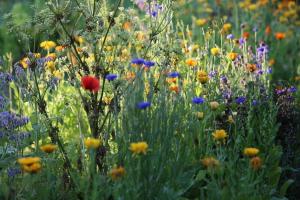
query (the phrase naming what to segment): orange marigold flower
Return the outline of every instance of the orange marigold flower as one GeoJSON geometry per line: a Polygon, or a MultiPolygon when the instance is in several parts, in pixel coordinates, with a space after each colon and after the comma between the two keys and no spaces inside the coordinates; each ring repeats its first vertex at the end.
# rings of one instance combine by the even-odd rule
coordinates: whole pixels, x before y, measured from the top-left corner
{"type": "Polygon", "coordinates": [[[237,58],[238,54],[233,52],[231,52],[227,54],[227,57],[233,61],[237,58]]]}
{"type": "Polygon", "coordinates": [[[116,180],[124,176],[125,175],[125,171],[124,167],[120,166],[115,168],[114,168],[109,172],[111,173],[109,173],[112,179],[112,180],[116,180]]]}
{"type": "Polygon", "coordinates": [[[270,35],[272,31],[271,27],[269,26],[271,25],[268,25],[265,30],[265,35],[270,35]]]}
{"type": "Polygon", "coordinates": [[[197,60],[192,58],[190,58],[185,61],[185,62],[188,66],[195,67],[197,64],[197,60]]]}
{"type": "Polygon", "coordinates": [[[243,38],[248,39],[250,37],[250,33],[248,32],[243,32],[243,38]]]}
{"type": "Polygon", "coordinates": [[[283,40],[286,36],[286,34],[282,32],[279,32],[275,33],[275,38],[278,40],[283,40]]]}
{"type": "Polygon", "coordinates": [[[205,71],[201,70],[197,72],[197,79],[198,79],[200,83],[205,84],[207,81],[208,83],[209,78],[207,73],[205,71]]]}
{"type": "Polygon", "coordinates": [[[206,157],[201,160],[202,165],[203,165],[208,168],[212,168],[220,166],[219,165],[219,161],[213,157],[206,157]]]}
{"type": "Polygon", "coordinates": [[[169,88],[170,90],[174,92],[179,93],[179,86],[174,84],[172,84],[169,88]]]}
{"type": "Polygon", "coordinates": [[[40,148],[43,152],[47,153],[51,153],[57,149],[57,145],[51,144],[47,144],[40,147],[40,148]]]}
{"type": "Polygon", "coordinates": [[[250,161],[250,164],[253,169],[256,170],[260,169],[262,165],[262,161],[260,157],[256,156],[257,157],[253,157],[250,161]]]}
{"type": "Polygon", "coordinates": [[[248,63],[247,66],[247,70],[250,72],[255,72],[257,68],[256,65],[257,64],[252,64],[248,63]]]}

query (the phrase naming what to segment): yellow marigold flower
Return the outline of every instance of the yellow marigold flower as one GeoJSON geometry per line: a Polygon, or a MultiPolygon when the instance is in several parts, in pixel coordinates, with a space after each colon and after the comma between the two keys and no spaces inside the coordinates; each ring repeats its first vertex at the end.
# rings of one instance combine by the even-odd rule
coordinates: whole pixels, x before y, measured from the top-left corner
{"type": "Polygon", "coordinates": [[[59,52],[60,52],[64,50],[66,48],[63,46],[58,46],[54,49],[59,52]]]}
{"type": "Polygon", "coordinates": [[[109,105],[111,102],[113,98],[112,96],[104,96],[103,100],[106,105],[109,105]]]}
{"type": "Polygon", "coordinates": [[[84,38],[81,36],[75,36],[75,40],[78,44],[82,45],[80,44],[84,43],[84,38]]]}
{"type": "Polygon", "coordinates": [[[227,121],[228,122],[231,124],[234,123],[234,120],[232,115],[229,115],[227,121]]]}
{"type": "Polygon", "coordinates": [[[143,32],[142,31],[138,31],[136,34],[136,36],[137,40],[141,41],[145,39],[145,36],[143,32]]]}
{"type": "Polygon", "coordinates": [[[257,9],[258,8],[257,4],[250,4],[249,7],[248,7],[250,11],[253,11],[257,9]]]}
{"type": "Polygon", "coordinates": [[[196,112],[196,117],[200,120],[204,118],[204,113],[202,112],[196,112]]]}
{"type": "Polygon", "coordinates": [[[196,25],[201,26],[205,25],[208,21],[206,20],[208,19],[203,18],[198,19],[196,21],[196,25]]]}
{"type": "Polygon", "coordinates": [[[56,54],[54,53],[49,53],[51,54],[47,54],[46,58],[51,58],[49,59],[55,60],[56,58],[56,54]]]}
{"type": "Polygon", "coordinates": [[[125,171],[124,167],[120,166],[120,167],[113,168],[110,172],[111,173],[109,173],[112,179],[112,180],[116,180],[124,176],[125,175],[125,171]]]}
{"type": "Polygon", "coordinates": [[[50,70],[52,72],[54,72],[55,68],[55,63],[52,61],[47,62],[45,64],[46,68],[50,70]]]}
{"type": "Polygon", "coordinates": [[[225,140],[228,136],[225,130],[221,129],[220,130],[216,130],[212,133],[212,137],[213,136],[215,140],[225,140]]]}
{"type": "Polygon", "coordinates": [[[127,72],[125,76],[125,79],[129,81],[134,79],[136,75],[135,74],[134,72],[127,72]]]}
{"type": "Polygon", "coordinates": [[[204,84],[204,83],[208,82],[209,78],[207,73],[205,71],[201,70],[197,72],[197,79],[198,79],[200,83],[204,84]]]}
{"type": "Polygon", "coordinates": [[[175,84],[172,84],[169,88],[170,90],[174,92],[179,93],[179,86],[175,84]]]}
{"type": "Polygon", "coordinates": [[[40,45],[40,47],[46,50],[49,50],[55,47],[56,47],[56,43],[52,41],[43,41],[40,45]]]}
{"type": "Polygon", "coordinates": [[[216,110],[219,106],[219,103],[215,101],[211,102],[210,101],[210,106],[212,110],[216,110]]]}
{"type": "Polygon", "coordinates": [[[39,157],[23,157],[25,158],[20,158],[16,161],[21,165],[31,165],[33,164],[41,161],[41,158],[39,157]]]}
{"type": "Polygon", "coordinates": [[[57,149],[57,145],[51,144],[47,144],[40,147],[40,148],[43,152],[47,153],[51,153],[57,149]]]}
{"type": "Polygon", "coordinates": [[[300,76],[297,76],[293,79],[296,81],[300,81],[300,76]]]}
{"type": "Polygon", "coordinates": [[[195,67],[197,64],[197,60],[192,58],[190,58],[185,61],[185,62],[188,66],[195,67]]]}
{"type": "Polygon", "coordinates": [[[255,156],[259,153],[259,149],[251,147],[247,148],[245,148],[243,152],[244,154],[245,155],[251,157],[255,156]]]}
{"type": "Polygon", "coordinates": [[[29,64],[28,64],[30,61],[28,57],[23,58],[20,62],[20,63],[24,69],[28,68],[29,64]]]}
{"type": "Polygon", "coordinates": [[[41,58],[41,54],[39,53],[34,53],[34,56],[37,60],[37,58],[41,58]]]}
{"type": "Polygon", "coordinates": [[[131,152],[132,150],[133,154],[142,154],[140,153],[146,154],[148,148],[148,144],[145,142],[139,142],[135,143],[131,143],[129,148],[131,152]]]}
{"type": "Polygon", "coordinates": [[[39,162],[37,162],[30,165],[23,165],[22,167],[23,171],[30,173],[36,173],[40,171],[42,166],[41,165],[39,162]]]}
{"type": "Polygon", "coordinates": [[[222,28],[222,32],[226,32],[225,33],[230,31],[232,26],[230,23],[225,23],[222,28]]]}
{"type": "Polygon", "coordinates": [[[212,48],[211,49],[211,54],[215,56],[219,54],[220,53],[220,49],[216,47],[212,48]]]}
{"type": "Polygon", "coordinates": [[[124,30],[129,31],[130,31],[131,27],[132,27],[132,23],[128,21],[127,20],[124,24],[123,22],[123,26],[122,26],[124,30]]]}
{"type": "Polygon", "coordinates": [[[220,166],[219,165],[219,161],[213,157],[206,157],[201,160],[202,165],[203,165],[208,168],[212,168],[220,166]]]}
{"type": "Polygon", "coordinates": [[[262,165],[262,161],[260,157],[256,156],[256,157],[251,158],[250,162],[250,166],[255,170],[256,170],[260,169],[262,165]]]}
{"type": "Polygon", "coordinates": [[[275,64],[275,59],[270,59],[268,63],[269,63],[270,67],[271,66],[275,64]]]}
{"type": "Polygon", "coordinates": [[[227,57],[233,61],[237,58],[238,54],[233,52],[229,52],[231,53],[228,53],[227,57]]]}
{"type": "Polygon", "coordinates": [[[177,78],[166,78],[166,82],[169,83],[176,83],[177,82],[177,78]]]}
{"type": "Polygon", "coordinates": [[[84,140],[85,146],[89,149],[95,149],[99,148],[101,144],[101,140],[100,139],[92,138],[89,137],[84,140]]]}
{"type": "Polygon", "coordinates": [[[56,70],[53,72],[53,76],[57,78],[58,79],[62,79],[63,74],[61,74],[63,73],[58,70],[56,70]]]}

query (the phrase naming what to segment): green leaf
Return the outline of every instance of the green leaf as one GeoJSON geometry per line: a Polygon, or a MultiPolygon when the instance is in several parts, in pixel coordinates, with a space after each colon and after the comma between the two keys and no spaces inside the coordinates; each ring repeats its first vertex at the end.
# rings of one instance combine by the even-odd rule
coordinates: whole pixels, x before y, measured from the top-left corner
{"type": "Polygon", "coordinates": [[[286,194],[287,190],[290,186],[290,185],[294,183],[294,180],[290,179],[288,180],[281,186],[280,190],[280,194],[283,198],[286,194]]]}

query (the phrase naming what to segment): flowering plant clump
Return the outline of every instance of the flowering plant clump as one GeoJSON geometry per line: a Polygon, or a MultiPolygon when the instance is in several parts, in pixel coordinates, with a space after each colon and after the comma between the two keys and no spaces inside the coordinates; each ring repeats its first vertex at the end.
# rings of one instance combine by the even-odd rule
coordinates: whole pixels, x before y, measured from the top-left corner
{"type": "MultiPolygon", "coordinates": [[[[280,168],[290,169],[289,163],[294,163],[289,153],[296,144],[290,145],[291,138],[296,138],[299,73],[295,68],[299,65],[296,44],[299,6],[293,1],[242,1],[238,2],[197,0],[193,1],[149,0],[112,1],[82,0],[37,0],[31,7],[35,14],[17,23],[19,15],[7,14],[8,26],[12,35],[17,38],[23,54],[5,54],[0,60],[0,199],[202,199],[285,199],[291,195],[285,192],[293,182],[280,168]],[[288,81],[277,82],[279,76],[288,81]]],[[[12,10],[19,8],[17,3],[12,10]]]]}

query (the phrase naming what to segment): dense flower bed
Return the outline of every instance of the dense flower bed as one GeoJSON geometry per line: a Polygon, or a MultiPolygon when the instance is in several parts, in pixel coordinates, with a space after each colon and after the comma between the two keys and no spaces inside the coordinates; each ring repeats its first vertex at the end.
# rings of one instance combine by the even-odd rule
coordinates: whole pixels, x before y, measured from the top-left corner
{"type": "MultiPolygon", "coordinates": [[[[291,82],[273,86],[272,78],[282,70],[276,63],[283,63],[288,54],[279,48],[290,49],[289,39],[292,34],[300,35],[296,28],[299,24],[298,7],[294,1],[245,1],[235,4],[231,1],[156,1],[136,0],[131,3],[129,8],[122,7],[122,1],[76,1],[48,1],[40,12],[31,21],[45,38],[13,64],[12,56],[5,56],[1,63],[0,82],[1,91],[0,100],[0,157],[0,197],[4,199],[273,199],[284,199],[292,180],[279,181],[282,174],[280,162],[284,151],[277,138],[279,131],[278,113],[287,107],[296,108],[298,99],[296,86],[299,77],[293,73],[291,82]],[[260,19],[241,24],[241,20],[250,17],[260,19]],[[279,20],[267,18],[274,13],[279,20]],[[283,31],[286,26],[289,31],[283,31]]],[[[294,58],[295,54],[291,51],[291,63],[299,64],[294,58]]]]}

